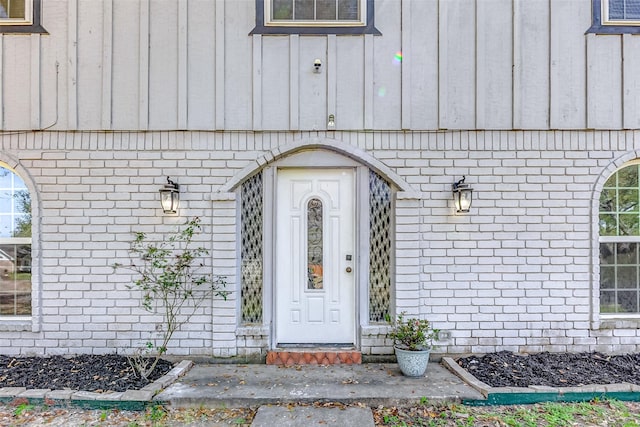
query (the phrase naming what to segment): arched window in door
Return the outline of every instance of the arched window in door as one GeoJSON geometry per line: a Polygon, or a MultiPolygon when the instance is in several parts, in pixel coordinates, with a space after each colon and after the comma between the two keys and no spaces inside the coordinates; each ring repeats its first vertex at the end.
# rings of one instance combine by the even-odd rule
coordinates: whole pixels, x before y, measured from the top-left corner
{"type": "Polygon", "coordinates": [[[324,250],[323,239],[323,205],[321,200],[314,198],[308,201],[307,210],[307,249],[308,271],[308,280],[307,289],[323,289],[323,254],[324,250]]]}

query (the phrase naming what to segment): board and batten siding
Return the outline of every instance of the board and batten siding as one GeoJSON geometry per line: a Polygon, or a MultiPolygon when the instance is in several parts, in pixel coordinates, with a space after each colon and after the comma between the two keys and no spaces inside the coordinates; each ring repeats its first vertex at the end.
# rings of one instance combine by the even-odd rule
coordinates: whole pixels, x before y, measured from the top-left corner
{"type": "Polygon", "coordinates": [[[376,26],[383,35],[341,36],[249,35],[255,24],[255,0],[44,0],[42,20],[48,35],[0,34],[0,130],[48,129],[61,130],[325,130],[329,114],[334,114],[338,130],[381,130],[640,129],[640,74],[636,72],[640,55],[640,36],[584,34],[591,22],[591,0],[375,0],[376,26]],[[313,73],[314,59],[322,60],[322,72],[313,73]]]}

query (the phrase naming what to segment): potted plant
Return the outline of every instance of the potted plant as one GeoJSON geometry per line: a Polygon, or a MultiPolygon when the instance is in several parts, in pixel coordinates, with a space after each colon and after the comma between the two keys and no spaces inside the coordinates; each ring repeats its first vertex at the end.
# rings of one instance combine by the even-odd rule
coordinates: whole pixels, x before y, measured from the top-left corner
{"type": "Polygon", "coordinates": [[[409,318],[406,317],[406,311],[397,315],[395,321],[391,322],[391,329],[387,336],[393,340],[397,361],[400,369],[405,376],[412,377],[418,377],[423,376],[426,370],[434,340],[438,339],[439,333],[439,329],[433,329],[429,321],[425,319],[409,318]]]}

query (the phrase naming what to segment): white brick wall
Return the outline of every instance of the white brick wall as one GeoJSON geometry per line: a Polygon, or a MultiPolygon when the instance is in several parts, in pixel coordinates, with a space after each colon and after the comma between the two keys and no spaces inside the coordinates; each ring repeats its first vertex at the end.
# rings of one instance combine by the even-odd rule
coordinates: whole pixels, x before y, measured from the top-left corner
{"type": "MultiPolygon", "coordinates": [[[[137,294],[126,288],[132,275],[110,268],[116,262],[124,262],[134,231],[143,231],[158,239],[190,216],[203,216],[205,227],[201,240],[213,254],[205,266],[209,271],[226,276],[231,293],[226,301],[215,299],[170,343],[170,353],[182,355],[244,356],[263,351],[269,341],[268,332],[238,334],[237,217],[235,193],[217,191],[245,170],[279,157],[281,150],[306,140],[342,147],[352,156],[361,149],[391,169],[415,194],[400,194],[396,203],[396,263],[395,302],[398,310],[426,317],[438,327],[451,332],[451,338],[443,342],[438,351],[453,353],[483,352],[504,349],[516,351],[638,351],[638,320],[599,320],[592,281],[598,279],[597,251],[593,251],[594,199],[607,176],[629,159],[638,157],[639,132],[485,132],[396,133],[379,132],[287,133],[241,133],[243,151],[233,149],[237,135],[204,132],[96,133],[36,133],[26,138],[15,135],[0,135],[0,159],[26,173],[36,190],[39,203],[40,249],[36,316],[32,326],[0,321],[0,354],[30,354],[125,352],[154,335],[161,318],[139,308],[137,294]],[[162,215],[157,195],[168,174],[181,185],[181,217],[162,215]],[[475,190],[472,213],[458,216],[453,211],[450,185],[464,174],[475,190]]],[[[388,354],[389,345],[375,325],[363,325],[360,344],[366,354],[388,354]]]]}

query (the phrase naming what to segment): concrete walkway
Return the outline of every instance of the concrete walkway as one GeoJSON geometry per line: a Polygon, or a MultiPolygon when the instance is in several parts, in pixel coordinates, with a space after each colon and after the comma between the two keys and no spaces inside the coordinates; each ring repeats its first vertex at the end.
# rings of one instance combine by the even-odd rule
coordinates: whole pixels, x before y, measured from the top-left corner
{"type": "Polygon", "coordinates": [[[362,407],[330,408],[321,408],[306,406],[285,407],[283,406],[260,406],[250,427],[297,427],[320,426],[361,427],[374,427],[375,425],[371,409],[362,407]]]}
{"type": "Polygon", "coordinates": [[[359,365],[336,365],[322,366],[310,365],[286,367],[260,364],[241,365],[209,364],[197,364],[183,377],[156,396],[155,400],[174,407],[204,406],[211,407],[260,407],[254,421],[254,427],[265,425],[292,426],[314,425],[367,426],[374,424],[369,408],[353,408],[347,412],[335,407],[324,408],[319,405],[284,407],[262,405],[310,404],[320,402],[361,403],[369,407],[381,405],[392,406],[413,404],[425,399],[432,401],[454,401],[483,399],[482,395],[437,362],[431,362],[424,378],[409,378],[402,375],[395,363],[384,364],[370,363],[359,365]]]}

